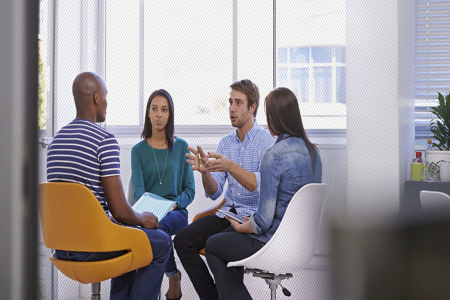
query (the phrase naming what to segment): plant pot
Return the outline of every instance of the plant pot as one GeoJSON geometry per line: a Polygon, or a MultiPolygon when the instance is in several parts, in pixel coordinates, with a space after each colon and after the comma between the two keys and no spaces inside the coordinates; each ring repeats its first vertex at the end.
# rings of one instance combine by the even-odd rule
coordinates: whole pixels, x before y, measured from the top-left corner
{"type": "Polygon", "coordinates": [[[450,163],[450,151],[441,151],[427,150],[426,153],[426,165],[428,169],[429,175],[429,179],[436,180],[440,180],[440,163],[442,162],[446,162],[450,163]]]}

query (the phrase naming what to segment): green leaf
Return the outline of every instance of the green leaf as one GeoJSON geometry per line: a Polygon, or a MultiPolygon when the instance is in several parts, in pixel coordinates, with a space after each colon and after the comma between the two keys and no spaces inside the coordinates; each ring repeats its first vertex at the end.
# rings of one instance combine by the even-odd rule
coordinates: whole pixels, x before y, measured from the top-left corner
{"type": "Polygon", "coordinates": [[[446,150],[450,149],[450,93],[447,93],[444,98],[444,94],[438,93],[437,102],[438,105],[430,109],[431,114],[435,117],[430,123],[430,131],[433,135],[433,139],[437,142],[433,143],[433,147],[435,147],[441,150],[446,150]]]}

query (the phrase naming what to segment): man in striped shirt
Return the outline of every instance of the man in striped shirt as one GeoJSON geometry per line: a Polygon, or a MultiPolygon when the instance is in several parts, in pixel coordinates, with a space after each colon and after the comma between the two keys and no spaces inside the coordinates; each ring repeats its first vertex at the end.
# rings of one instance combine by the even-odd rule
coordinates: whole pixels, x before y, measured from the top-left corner
{"type": "MultiPolygon", "coordinates": [[[[52,182],[70,182],[82,184],[90,189],[97,198],[106,213],[122,224],[132,226],[140,226],[147,235],[151,243],[153,254],[153,262],[148,266],[112,279],[111,284],[110,299],[157,299],[167,260],[169,256],[172,242],[170,236],[158,229],[158,219],[150,212],[138,213],[133,210],[126,200],[120,177],[120,150],[115,136],[96,124],[96,122],[104,122],[106,117],[107,100],[106,99],[107,91],[105,83],[97,74],[86,72],[78,75],[73,82],[73,93],[77,114],[75,119],[64,127],[56,134],[48,148],[47,159],[47,181],[52,182]]],[[[58,259],[80,261],[96,261],[109,259],[122,255],[128,251],[121,251],[102,253],[94,253],[67,251],[63,249],[56,249],[58,259]]]]}
{"type": "MultiPolygon", "coordinates": [[[[229,109],[231,124],[237,129],[220,140],[216,153],[205,154],[202,149],[187,148],[193,153],[186,155],[193,170],[201,172],[203,185],[206,197],[217,200],[223,192],[225,183],[228,182],[228,187],[225,192],[225,203],[222,208],[243,217],[249,216],[256,212],[258,207],[260,184],[259,166],[262,155],[266,149],[274,145],[275,139],[268,130],[264,129],[258,125],[255,119],[259,103],[259,91],[257,86],[249,80],[243,80],[233,83],[230,87],[229,109]]],[[[206,216],[194,222],[177,234],[174,241],[174,245],[178,255],[200,299],[218,299],[217,291],[213,280],[205,263],[198,253],[199,250],[204,248],[207,240],[210,236],[221,232],[234,231],[229,222],[219,211],[215,216],[206,216]]]]}

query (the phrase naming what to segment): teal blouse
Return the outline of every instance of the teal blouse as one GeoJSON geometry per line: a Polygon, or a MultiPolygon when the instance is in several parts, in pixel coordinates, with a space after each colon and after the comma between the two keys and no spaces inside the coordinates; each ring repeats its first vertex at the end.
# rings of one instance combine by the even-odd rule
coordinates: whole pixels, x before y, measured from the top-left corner
{"type": "Polygon", "coordinates": [[[195,194],[195,183],[193,171],[187,162],[185,154],[189,152],[187,142],[177,137],[171,152],[169,149],[157,149],[149,146],[145,139],[133,146],[131,153],[132,181],[134,192],[134,197],[136,201],[146,192],[150,192],[165,198],[176,201],[178,205],[177,210],[188,214],[186,207],[193,201],[195,194]],[[167,153],[167,163],[165,167],[166,157],[167,153]],[[160,177],[163,178],[160,185],[160,177]],[[159,167],[159,176],[157,166],[159,167]],[[157,165],[155,160],[156,155],[157,165]]]}

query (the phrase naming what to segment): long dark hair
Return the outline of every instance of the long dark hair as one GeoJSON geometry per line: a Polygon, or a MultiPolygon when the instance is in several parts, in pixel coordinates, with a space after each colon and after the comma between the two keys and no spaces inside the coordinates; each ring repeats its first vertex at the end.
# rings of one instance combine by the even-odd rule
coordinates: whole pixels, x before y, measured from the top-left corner
{"type": "Polygon", "coordinates": [[[286,88],[281,87],[276,89],[275,89],[268,94],[265,99],[265,107],[267,119],[267,123],[270,131],[275,134],[279,135],[284,133],[294,137],[299,137],[303,139],[311,157],[312,166],[314,171],[317,154],[317,147],[309,141],[304,128],[301,117],[297,98],[293,92],[286,88]]]}
{"type": "Polygon", "coordinates": [[[152,126],[150,118],[148,115],[148,112],[151,106],[152,100],[157,96],[162,96],[168,100],[169,108],[169,118],[166,127],[166,137],[168,144],[169,150],[172,150],[174,142],[174,108],[173,101],[171,96],[165,89],[160,89],[153,92],[150,96],[147,103],[145,114],[144,128],[142,132],[141,137],[144,139],[148,138],[152,136],[152,126]]]}

